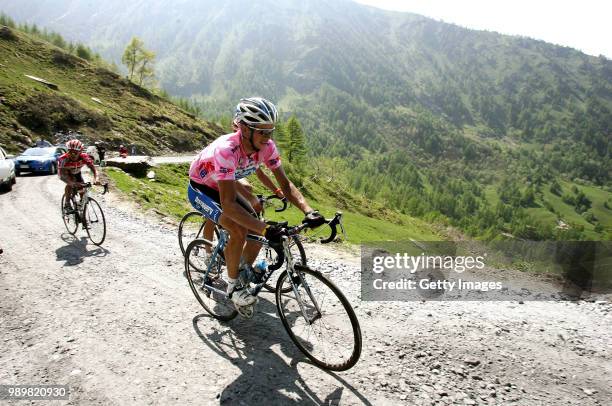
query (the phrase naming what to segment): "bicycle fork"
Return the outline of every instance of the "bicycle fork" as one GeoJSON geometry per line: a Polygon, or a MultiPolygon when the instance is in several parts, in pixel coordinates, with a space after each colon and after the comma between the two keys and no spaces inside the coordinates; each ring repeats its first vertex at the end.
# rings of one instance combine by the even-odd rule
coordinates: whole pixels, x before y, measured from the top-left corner
{"type": "Polygon", "coordinates": [[[291,253],[287,237],[283,237],[283,246],[286,262],[287,260],[287,276],[292,286],[293,291],[300,307],[302,314],[307,323],[311,325],[321,317],[321,311],[319,305],[314,297],[310,288],[303,275],[303,273],[295,269],[292,253],[291,253]],[[309,317],[300,293],[299,294],[298,287],[302,285],[310,298],[314,306],[316,311],[312,317],[309,317]]]}

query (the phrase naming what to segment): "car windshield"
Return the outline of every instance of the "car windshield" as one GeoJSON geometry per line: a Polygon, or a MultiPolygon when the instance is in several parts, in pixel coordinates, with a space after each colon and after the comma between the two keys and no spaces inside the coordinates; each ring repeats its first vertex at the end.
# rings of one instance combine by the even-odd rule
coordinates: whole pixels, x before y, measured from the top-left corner
{"type": "Polygon", "coordinates": [[[26,150],[22,155],[27,156],[44,156],[53,155],[55,151],[56,148],[52,147],[48,148],[31,148],[26,150]]]}

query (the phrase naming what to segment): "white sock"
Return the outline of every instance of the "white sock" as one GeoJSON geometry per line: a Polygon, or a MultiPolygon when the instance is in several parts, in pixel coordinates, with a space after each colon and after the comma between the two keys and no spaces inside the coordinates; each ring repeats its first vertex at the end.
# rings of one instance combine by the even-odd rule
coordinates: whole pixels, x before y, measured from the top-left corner
{"type": "Polygon", "coordinates": [[[235,286],[237,282],[237,280],[236,278],[232,278],[228,276],[227,279],[227,287],[226,291],[228,294],[231,293],[235,286]]]}

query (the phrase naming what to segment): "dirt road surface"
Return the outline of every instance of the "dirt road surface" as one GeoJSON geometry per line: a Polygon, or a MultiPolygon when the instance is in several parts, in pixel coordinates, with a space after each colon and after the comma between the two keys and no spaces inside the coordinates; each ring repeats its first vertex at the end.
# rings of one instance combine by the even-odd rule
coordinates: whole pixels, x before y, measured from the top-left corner
{"type": "Polygon", "coordinates": [[[310,264],[328,274],[343,289],[358,314],[365,344],[359,363],[349,372],[330,374],[312,365],[291,342],[276,315],[273,295],[265,293],[252,320],[238,319],[225,324],[210,318],[194,299],[183,274],[183,263],[176,236],[176,226],[139,213],[134,207],[113,194],[97,197],[106,212],[109,233],[102,247],[92,246],[81,229],[74,238],[65,232],[58,205],[64,188],[56,176],[21,176],[12,192],[0,194],[0,287],[0,384],[69,384],[71,399],[48,404],[161,404],[165,405],[256,404],[359,405],[432,404],[603,405],[612,403],[611,382],[612,312],[609,302],[390,302],[361,302],[357,255],[318,245],[306,245],[310,264]]]}

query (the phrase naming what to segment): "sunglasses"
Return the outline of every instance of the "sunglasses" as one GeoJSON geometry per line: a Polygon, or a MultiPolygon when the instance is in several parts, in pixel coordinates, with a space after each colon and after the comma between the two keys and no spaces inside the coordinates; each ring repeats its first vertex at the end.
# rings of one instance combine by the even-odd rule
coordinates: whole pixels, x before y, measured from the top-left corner
{"type": "Polygon", "coordinates": [[[271,136],[273,133],[275,129],[276,128],[268,129],[263,129],[247,126],[252,130],[258,132],[261,134],[265,136],[271,136]]]}
{"type": "Polygon", "coordinates": [[[68,152],[67,150],[68,154],[73,155],[77,155],[81,152],[77,150],[68,150],[68,152]]]}

